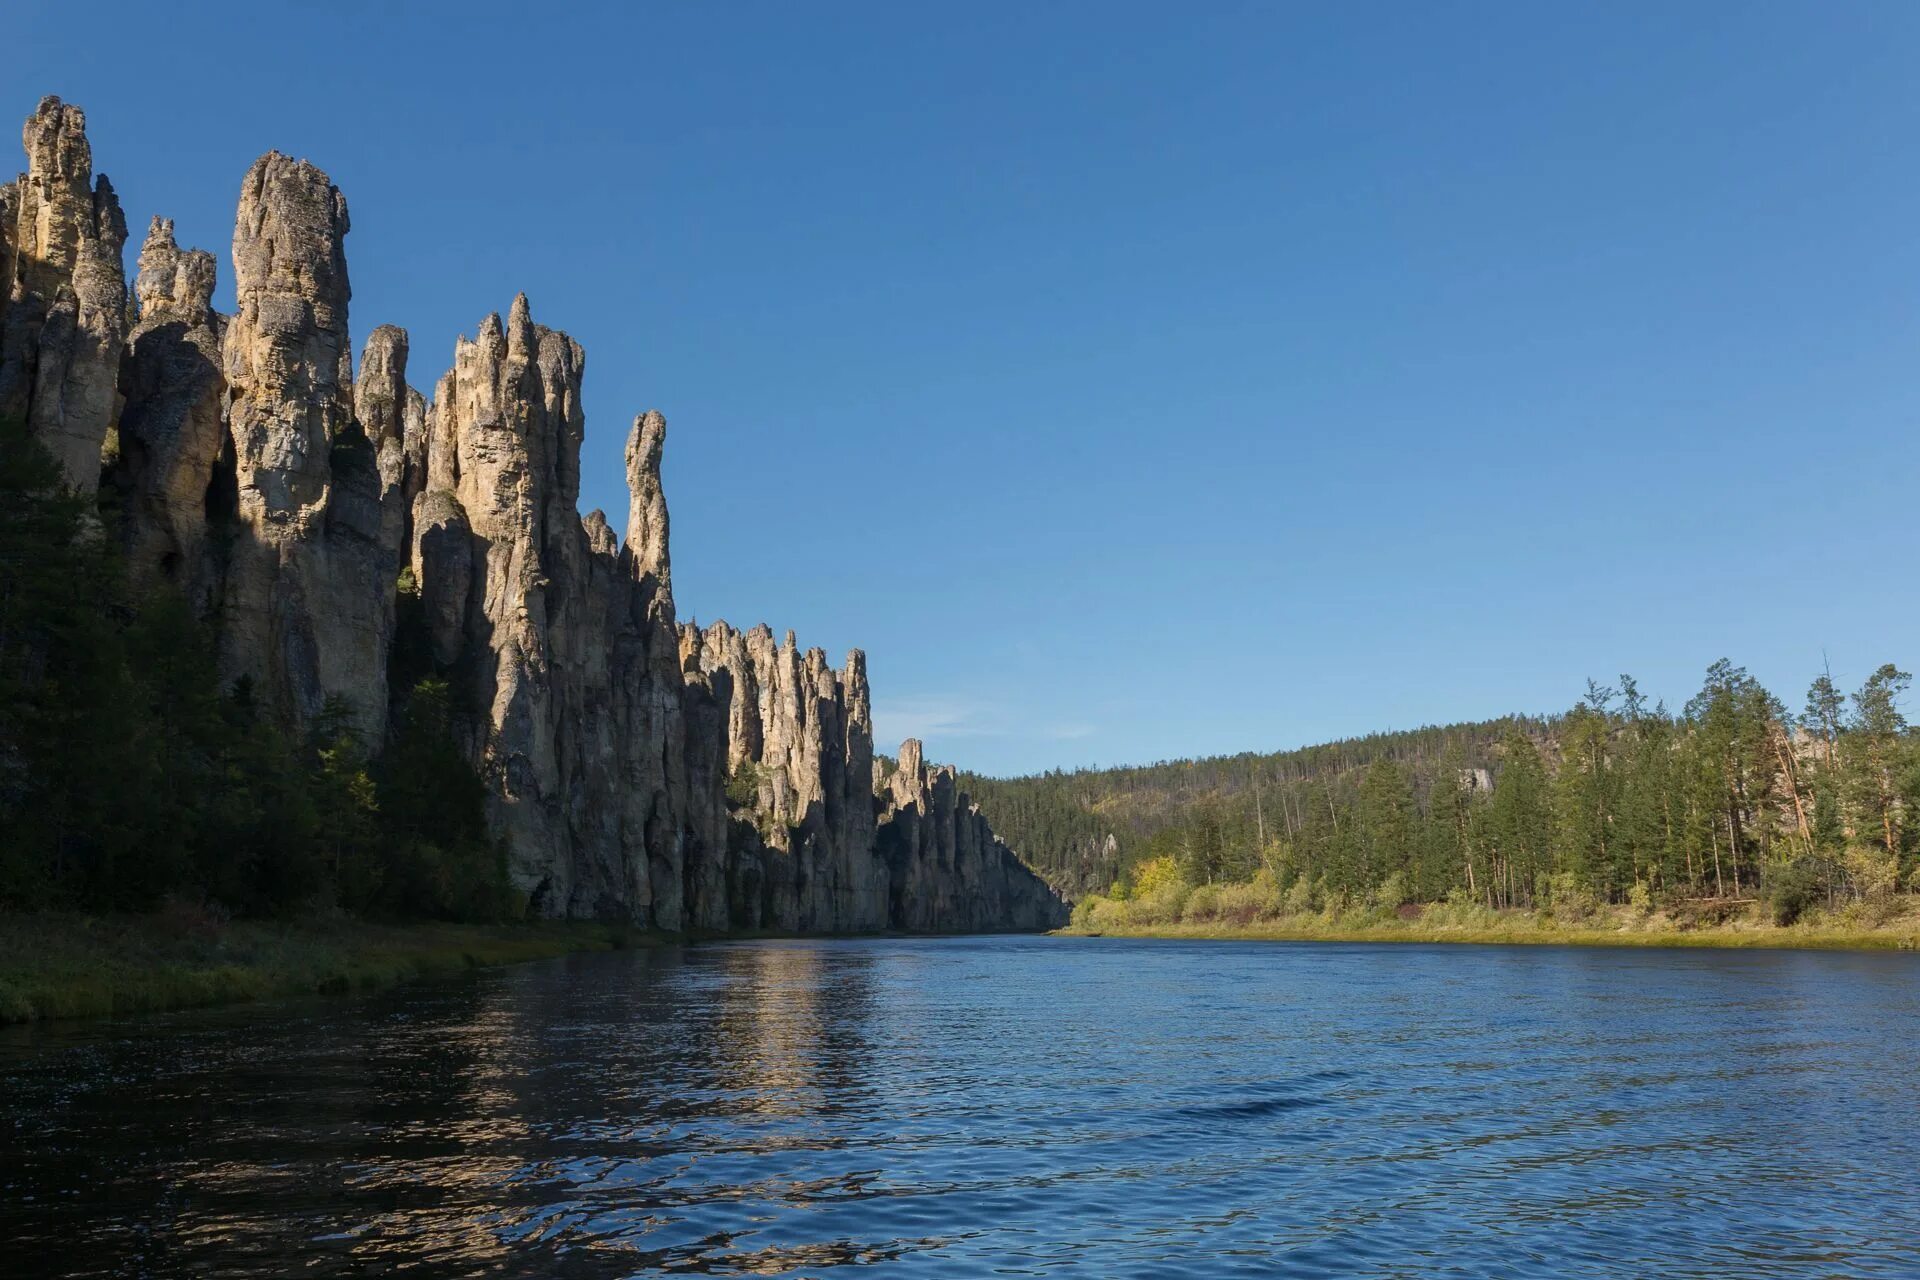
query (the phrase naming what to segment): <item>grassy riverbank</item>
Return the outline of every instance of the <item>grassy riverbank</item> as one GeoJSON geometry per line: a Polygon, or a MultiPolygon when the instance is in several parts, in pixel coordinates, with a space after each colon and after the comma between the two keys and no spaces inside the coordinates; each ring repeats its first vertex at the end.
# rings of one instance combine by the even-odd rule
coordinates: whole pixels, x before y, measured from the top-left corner
{"type": "Polygon", "coordinates": [[[505,925],[379,924],[355,920],[222,922],[194,912],[163,912],[155,915],[98,917],[61,913],[0,916],[0,1023],[196,1007],[277,996],[367,990],[413,979],[582,951],[609,950],[657,941],[657,936],[609,925],[547,922],[505,925]]]}
{"type": "Polygon", "coordinates": [[[1776,925],[1756,911],[1741,911],[1710,919],[1627,908],[1601,909],[1575,920],[1561,919],[1548,912],[1502,911],[1444,906],[1287,915],[1255,919],[1135,920],[1107,903],[1108,911],[1078,911],[1066,935],[1147,938],[1341,942],[1817,949],[1832,950],[1920,950],[1920,912],[1905,910],[1876,916],[1863,913],[1819,913],[1790,925],[1776,925]]]}

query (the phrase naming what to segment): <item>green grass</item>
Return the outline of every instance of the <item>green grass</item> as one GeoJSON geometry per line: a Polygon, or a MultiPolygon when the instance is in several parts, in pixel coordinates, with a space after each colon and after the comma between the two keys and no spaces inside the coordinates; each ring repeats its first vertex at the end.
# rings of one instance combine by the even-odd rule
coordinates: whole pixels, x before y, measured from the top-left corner
{"type": "Polygon", "coordinates": [[[611,950],[660,940],[659,936],[614,925],[546,922],[488,926],[439,923],[379,924],[343,919],[291,922],[220,922],[198,914],[174,912],[147,916],[95,917],[61,913],[0,916],[0,1023],[175,1009],[287,995],[363,991],[417,978],[458,973],[474,967],[514,963],[583,951],[611,950]]]}
{"type": "Polygon", "coordinates": [[[1058,932],[1068,935],[1182,939],[1521,945],[1566,945],[1612,947],[1682,947],[1847,950],[1920,950],[1920,918],[1904,913],[1878,921],[1824,918],[1782,927],[1753,917],[1712,924],[1690,924],[1659,914],[1642,914],[1623,909],[1603,911],[1584,921],[1567,921],[1532,912],[1453,911],[1437,907],[1415,919],[1383,918],[1375,913],[1353,912],[1336,916],[1308,914],[1242,921],[1219,920],[1135,922],[1107,914],[1096,926],[1082,923],[1058,932]]]}

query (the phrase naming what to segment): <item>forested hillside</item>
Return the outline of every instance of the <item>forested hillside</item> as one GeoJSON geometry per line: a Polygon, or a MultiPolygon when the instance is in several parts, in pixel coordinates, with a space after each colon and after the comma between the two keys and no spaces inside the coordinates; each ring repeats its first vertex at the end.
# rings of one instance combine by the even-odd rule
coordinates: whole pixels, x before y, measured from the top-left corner
{"type": "Polygon", "coordinates": [[[1071,894],[1128,897],[1171,882],[1191,887],[1256,881],[1294,908],[1464,900],[1495,908],[1541,906],[1573,895],[1599,903],[1769,895],[1784,908],[1913,889],[1920,843],[1920,743],[1900,709],[1911,677],[1889,663],[1847,695],[1825,673],[1814,679],[1797,711],[1724,659],[1710,667],[1700,691],[1677,712],[1649,703],[1628,676],[1615,687],[1592,683],[1570,711],[1546,718],[1517,717],[1383,734],[1291,751],[1003,779],[968,777],[965,782],[1017,849],[1071,894]]]}

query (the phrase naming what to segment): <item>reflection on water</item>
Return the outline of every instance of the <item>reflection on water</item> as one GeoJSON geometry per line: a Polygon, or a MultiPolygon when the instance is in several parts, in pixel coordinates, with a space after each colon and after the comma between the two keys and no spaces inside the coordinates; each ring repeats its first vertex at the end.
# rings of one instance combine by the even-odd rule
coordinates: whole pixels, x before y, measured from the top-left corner
{"type": "Polygon", "coordinates": [[[590,1277],[682,1273],[810,1276],[860,1266],[911,1277],[1076,1272],[1093,1276],[1920,1276],[1920,963],[1903,956],[1208,944],[1002,938],[727,944],[567,959],[367,997],[11,1031],[0,1036],[0,1275],[504,1275],[590,1277]]]}

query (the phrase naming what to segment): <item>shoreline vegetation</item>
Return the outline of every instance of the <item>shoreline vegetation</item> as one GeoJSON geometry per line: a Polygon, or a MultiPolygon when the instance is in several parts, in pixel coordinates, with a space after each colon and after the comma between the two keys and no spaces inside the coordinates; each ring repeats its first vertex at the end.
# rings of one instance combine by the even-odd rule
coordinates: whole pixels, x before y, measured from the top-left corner
{"type": "MultiPolygon", "coordinates": [[[[1594,905],[1580,911],[1496,910],[1460,902],[1270,914],[1238,904],[1219,905],[1224,894],[1189,891],[1189,903],[1169,913],[1167,900],[1145,906],[1095,895],[1079,904],[1061,936],[1188,940],[1525,945],[1602,947],[1920,951],[1920,899],[1892,902],[1874,910],[1809,911],[1789,924],[1777,923],[1765,903],[1715,901],[1681,904],[1670,908],[1594,905]]],[[[1247,891],[1251,886],[1226,886],[1227,890],[1247,891]]]]}
{"type": "Polygon", "coordinates": [[[171,906],[153,914],[93,916],[64,912],[0,915],[0,1024],[167,1011],[290,996],[362,993],[408,981],[583,952],[626,949],[676,940],[664,935],[621,925],[581,922],[464,923],[446,922],[375,923],[342,917],[322,920],[228,920],[200,909],[171,906]]]}
{"type": "MultiPolygon", "coordinates": [[[[152,914],[92,916],[63,912],[0,915],[0,1025],[180,1010],[276,998],[366,992],[416,980],[585,952],[602,952],[696,940],[617,924],[586,922],[371,922],[342,917],[323,920],[229,920],[200,908],[170,904],[152,914]]],[[[1178,914],[1095,895],[1081,902],[1070,925],[1051,936],[1171,940],[1677,948],[1920,951],[1920,899],[1887,905],[1877,912],[1810,912],[1790,925],[1775,924],[1761,904],[1715,903],[1661,910],[1600,906],[1580,915],[1451,904],[1273,914],[1217,905],[1221,895],[1189,890],[1178,914]],[[1196,897],[1201,915],[1185,910],[1196,897]]]]}
{"type": "Polygon", "coordinates": [[[1912,676],[1893,663],[1881,664],[1849,695],[1827,670],[1815,676],[1797,715],[1745,670],[1724,659],[1709,666],[1701,689],[1676,712],[1650,699],[1624,674],[1615,688],[1593,680],[1569,712],[1390,732],[1288,751],[969,782],[1008,839],[1077,901],[1071,932],[1152,936],[1877,948],[1913,947],[1920,938],[1920,729],[1905,716],[1912,676]]]}
{"type": "Polygon", "coordinates": [[[1779,925],[1755,921],[1683,928],[1671,923],[1594,921],[1577,925],[1539,919],[1531,912],[1515,912],[1501,920],[1474,925],[1395,919],[1322,919],[1317,915],[1235,923],[1166,923],[1162,925],[1111,925],[1102,930],[1072,925],[1055,933],[1070,938],[1163,938],[1193,942],[1435,942],[1473,946],[1669,946],[1723,950],[1813,950],[1817,952],[1920,952],[1920,916],[1881,925],[1802,923],[1779,925]]]}

